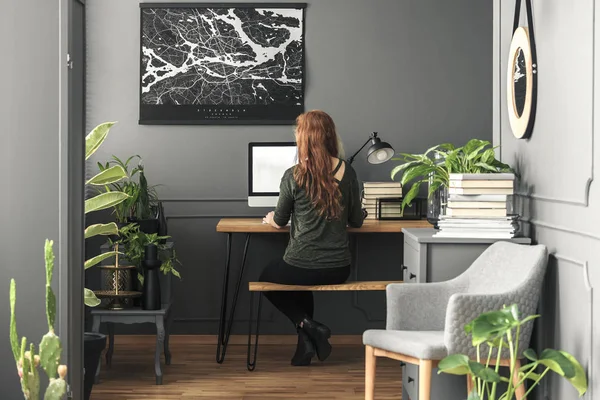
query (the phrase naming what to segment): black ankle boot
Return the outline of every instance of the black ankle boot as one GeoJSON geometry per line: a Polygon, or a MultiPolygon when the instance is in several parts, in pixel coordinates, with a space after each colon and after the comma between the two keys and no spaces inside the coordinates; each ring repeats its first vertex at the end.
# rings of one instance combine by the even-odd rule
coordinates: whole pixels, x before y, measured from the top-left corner
{"type": "Polygon", "coordinates": [[[320,361],[324,361],[331,354],[331,345],[328,340],[331,335],[330,329],[324,325],[311,319],[305,318],[302,322],[302,329],[308,336],[311,340],[316,350],[317,356],[320,361]]]}
{"type": "Polygon", "coordinates": [[[296,352],[293,357],[291,361],[291,365],[296,366],[305,366],[310,365],[311,361],[315,354],[315,349],[313,344],[307,334],[301,329],[297,327],[298,336],[298,340],[296,352]]]}

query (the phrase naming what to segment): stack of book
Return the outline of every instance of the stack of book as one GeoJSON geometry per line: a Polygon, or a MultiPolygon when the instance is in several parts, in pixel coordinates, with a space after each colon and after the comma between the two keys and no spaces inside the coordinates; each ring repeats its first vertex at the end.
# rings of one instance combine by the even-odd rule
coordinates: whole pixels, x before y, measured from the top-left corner
{"type": "Polygon", "coordinates": [[[485,174],[450,174],[448,193],[448,200],[445,215],[441,216],[438,224],[440,229],[435,236],[448,237],[475,238],[487,238],[508,239],[514,237],[518,227],[517,217],[507,214],[507,197],[514,194],[514,173],[487,173],[485,174]]]}
{"type": "Polygon", "coordinates": [[[401,183],[397,182],[363,182],[364,189],[362,203],[363,208],[367,210],[368,214],[367,219],[396,218],[401,216],[401,210],[402,188],[401,183]],[[395,202],[384,202],[381,206],[381,215],[379,215],[379,199],[399,199],[395,202]]]}

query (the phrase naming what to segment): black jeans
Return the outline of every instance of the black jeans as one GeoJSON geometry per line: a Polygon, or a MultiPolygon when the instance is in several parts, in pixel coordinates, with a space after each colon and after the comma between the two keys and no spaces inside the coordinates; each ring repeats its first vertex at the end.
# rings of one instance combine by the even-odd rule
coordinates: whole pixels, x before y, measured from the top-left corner
{"type": "MultiPolygon", "coordinates": [[[[330,268],[302,268],[289,265],[284,260],[279,260],[268,265],[262,272],[259,279],[263,282],[268,282],[293,285],[319,285],[340,284],[346,281],[350,273],[350,266],[330,268]]],[[[284,314],[297,326],[304,318],[313,318],[314,310],[314,302],[313,293],[309,291],[268,291],[263,293],[270,302],[280,311],[284,314]]]]}

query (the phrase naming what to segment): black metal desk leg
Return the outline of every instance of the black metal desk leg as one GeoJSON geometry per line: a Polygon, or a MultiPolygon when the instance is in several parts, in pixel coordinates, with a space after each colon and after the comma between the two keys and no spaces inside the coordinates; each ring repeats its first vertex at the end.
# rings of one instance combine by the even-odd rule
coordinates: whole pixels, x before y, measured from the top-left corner
{"type": "Polygon", "coordinates": [[[249,323],[248,335],[247,358],[247,369],[253,372],[256,366],[256,361],[259,337],[260,319],[262,300],[263,295],[262,292],[251,292],[250,308],[249,323]],[[251,346],[252,333],[254,298],[255,294],[259,295],[256,324],[254,351],[252,355],[252,344],[251,346]]]}
{"type": "Polygon", "coordinates": [[[231,232],[228,235],[228,252],[223,293],[221,313],[219,327],[219,332],[217,352],[217,362],[221,364],[224,360],[232,327],[238,298],[243,278],[247,257],[251,234],[247,233],[243,254],[242,261],[232,300],[231,309],[229,313],[229,318],[227,318],[227,308],[228,290],[229,274],[231,250],[231,232]]]}
{"type": "Polygon", "coordinates": [[[224,274],[224,278],[222,292],[222,297],[220,317],[218,329],[218,339],[217,348],[216,359],[218,363],[222,363],[224,359],[225,353],[225,329],[224,325],[226,320],[226,307],[228,287],[230,263],[231,259],[231,251],[232,233],[227,233],[227,252],[225,269],[224,274]]]}

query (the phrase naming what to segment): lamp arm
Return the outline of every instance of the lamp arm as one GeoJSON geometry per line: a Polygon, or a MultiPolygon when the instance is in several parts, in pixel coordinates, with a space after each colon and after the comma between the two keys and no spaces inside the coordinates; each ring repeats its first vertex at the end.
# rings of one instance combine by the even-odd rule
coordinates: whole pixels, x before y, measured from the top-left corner
{"type": "Polygon", "coordinates": [[[354,153],[347,161],[350,164],[352,164],[355,158],[366,145],[371,141],[372,137],[368,137],[370,138],[361,146],[359,150],[354,153]]]}

